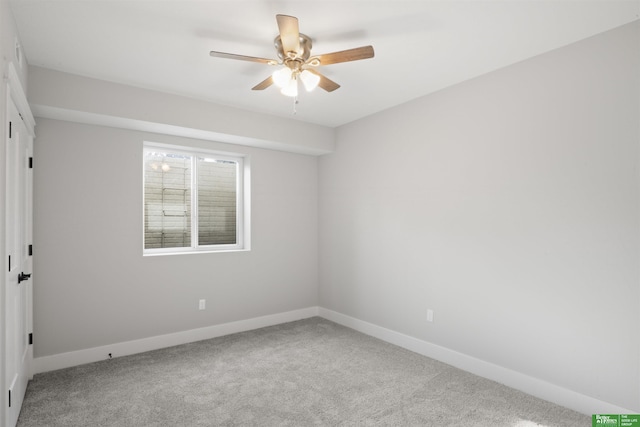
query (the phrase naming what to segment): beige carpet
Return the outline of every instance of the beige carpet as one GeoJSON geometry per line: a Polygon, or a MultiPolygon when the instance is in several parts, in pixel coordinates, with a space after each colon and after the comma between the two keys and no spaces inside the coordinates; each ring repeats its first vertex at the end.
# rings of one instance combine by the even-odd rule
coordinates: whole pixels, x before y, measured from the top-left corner
{"type": "Polygon", "coordinates": [[[238,425],[255,426],[492,426],[516,427],[545,426],[591,426],[591,418],[370,337],[320,318],[304,320],[160,350],[37,375],[29,384],[18,426],[234,426],[238,425]]]}

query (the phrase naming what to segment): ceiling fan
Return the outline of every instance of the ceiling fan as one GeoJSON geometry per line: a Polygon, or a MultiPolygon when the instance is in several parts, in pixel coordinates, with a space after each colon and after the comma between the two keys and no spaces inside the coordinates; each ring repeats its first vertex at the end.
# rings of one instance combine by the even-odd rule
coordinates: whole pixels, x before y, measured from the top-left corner
{"type": "Polygon", "coordinates": [[[338,89],[340,85],[318,72],[315,67],[370,58],[374,57],[374,49],[371,45],[321,55],[311,56],[312,41],[310,37],[299,32],[298,18],[291,16],[278,14],[276,18],[279,30],[279,34],[274,41],[279,60],[254,57],[214,51],[209,52],[211,56],[216,57],[262,63],[275,66],[283,65],[270,76],[252,88],[252,90],[263,90],[274,84],[280,88],[283,95],[297,97],[298,93],[298,80],[300,80],[308,92],[318,86],[328,92],[338,89]]]}

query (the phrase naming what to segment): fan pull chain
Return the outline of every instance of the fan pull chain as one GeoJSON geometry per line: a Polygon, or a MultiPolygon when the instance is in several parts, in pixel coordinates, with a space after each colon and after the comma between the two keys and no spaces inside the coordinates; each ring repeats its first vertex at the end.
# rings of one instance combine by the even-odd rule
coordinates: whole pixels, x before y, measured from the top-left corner
{"type": "Polygon", "coordinates": [[[293,97],[293,113],[291,114],[295,115],[297,114],[298,97],[297,96],[293,97]]]}

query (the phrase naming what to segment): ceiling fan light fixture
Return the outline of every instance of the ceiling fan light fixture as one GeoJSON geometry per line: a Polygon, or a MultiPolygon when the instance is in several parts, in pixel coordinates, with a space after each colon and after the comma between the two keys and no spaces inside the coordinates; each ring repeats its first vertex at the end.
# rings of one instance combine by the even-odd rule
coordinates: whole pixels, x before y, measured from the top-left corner
{"type": "MultiPolygon", "coordinates": [[[[298,97],[298,76],[309,93],[318,86],[326,92],[333,92],[341,86],[314,69],[308,68],[368,59],[374,57],[374,48],[370,45],[315,56],[311,56],[312,42],[310,37],[299,32],[298,19],[293,16],[278,14],[276,17],[279,33],[274,40],[274,44],[279,60],[214,51],[210,51],[209,56],[238,60],[281,66],[268,77],[253,87],[252,90],[263,90],[273,85],[280,88],[283,95],[293,97],[298,97]]],[[[294,104],[298,102],[295,98],[294,104]]]]}
{"type": "Polygon", "coordinates": [[[320,81],[320,76],[308,70],[305,70],[300,73],[300,78],[307,92],[310,92],[315,89],[318,85],[320,81]]]}
{"type": "Polygon", "coordinates": [[[292,70],[285,66],[273,72],[272,77],[273,81],[275,85],[282,89],[286,88],[292,80],[292,70]]]}
{"type": "Polygon", "coordinates": [[[297,97],[298,95],[298,88],[297,79],[294,77],[289,80],[289,81],[287,85],[281,89],[281,93],[286,96],[293,97],[297,97]]]}

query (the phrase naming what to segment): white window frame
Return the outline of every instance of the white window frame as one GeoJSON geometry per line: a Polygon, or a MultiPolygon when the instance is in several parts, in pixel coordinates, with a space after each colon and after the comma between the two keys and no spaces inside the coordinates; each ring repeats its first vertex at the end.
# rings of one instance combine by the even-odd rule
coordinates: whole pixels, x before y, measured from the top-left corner
{"type": "Polygon", "coordinates": [[[143,256],[217,252],[246,251],[250,250],[250,213],[249,209],[250,189],[249,157],[243,154],[224,152],[188,146],[166,144],[143,141],[143,172],[142,187],[143,191],[142,204],[143,211],[142,218],[143,225],[142,236],[143,256]],[[145,248],[145,182],[144,159],[146,152],[165,151],[174,154],[191,156],[191,218],[191,246],[185,247],[157,248],[145,248]],[[236,244],[198,245],[198,203],[197,160],[198,156],[237,162],[238,166],[236,185],[236,244]]]}

